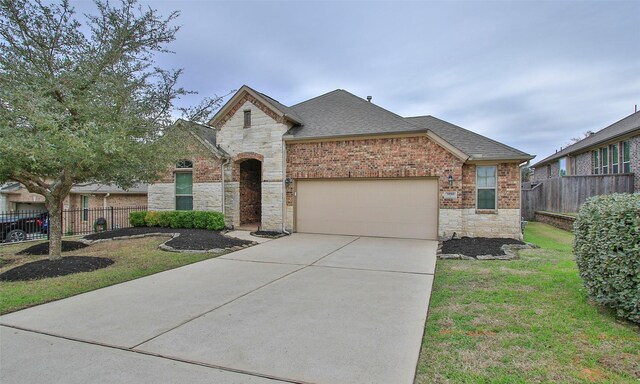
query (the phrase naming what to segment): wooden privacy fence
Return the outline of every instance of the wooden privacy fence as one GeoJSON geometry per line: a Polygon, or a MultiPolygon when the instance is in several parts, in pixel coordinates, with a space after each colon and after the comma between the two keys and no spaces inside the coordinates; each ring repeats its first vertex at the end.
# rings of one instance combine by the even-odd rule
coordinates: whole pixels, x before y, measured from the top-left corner
{"type": "Polygon", "coordinates": [[[522,189],[521,203],[522,213],[525,220],[533,220],[535,211],[545,211],[563,213],[577,212],[582,204],[590,197],[598,195],[617,193],[634,193],[634,174],[621,174],[619,175],[564,176],[544,180],[530,189],[522,189]]]}

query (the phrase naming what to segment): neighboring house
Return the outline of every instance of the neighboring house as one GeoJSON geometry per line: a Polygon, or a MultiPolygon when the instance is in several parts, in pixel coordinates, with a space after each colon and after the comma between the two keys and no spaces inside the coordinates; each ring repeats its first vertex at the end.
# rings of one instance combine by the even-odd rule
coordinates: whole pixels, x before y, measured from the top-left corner
{"type": "MultiPolygon", "coordinates": [[[[131,188],[126,191],[118,187],[112,185],[96,184],[93,183],[89,184],[79,184],[74,186],[63,204],[64,209],[94,209],[99,208],[143,206],[147,206],[147,185],[138,185],[131,188]]],[[[21,184],[16,182],[11,182],[0,186],[0,202],[4,202],[4,205],[0,205],[0,212],[33,211],[47,211],[44,203],[45,199],[42,195],[31,193],[21,184]]]]}
{"type": "Polygon", "coordinates": [[[529,161],[533,156],[431,116],[404,118],[343,90],[337,90],[289,107],[244,85],[218,112],[210,123],[216,129],[182,121],[176,123],[191,134],[184,144],[194,152],[167,172],[159,182],[149,186],[149,210],[200,209],[223,211],[227,225],[258,224],[262,230],[430,239],[453,235],[521,238],[520,223],[520,164],[529,161]]]}
{"type": "Polygon", "coordinates": [[[637,112],[575,143],[532,165],[534,169],[533,181],[539,181],[560,176],[575,176],[621,174],[634,174],[634,191],[640,191],[640,112],[637,112]]]}
{"type": "Polygon", "coordinates": [[[44,197],[38,194],[29,193],[20,183],[14,182],[8,182],[0,187],[0,202],[4,203],[0,205],[0,212],[32,211],[46,211],[44,203],[44,197]]]}
{"type": "MultiPolygon", "coordinates": [[[[69,195],[63,202],[63,233],[80,233],[92,231],[96,220],[102,217],[107,220],[109,227],[123,227],[128,226],[128,212],[132,209],[123,209],[134,207],[147,207],[147,185],[137,185],[126,191],[113,185],[93,184],[78,184],[73,187],[69,195]]],[[[0,212],[18,212],[29,213],[35,211],[42,212],[47,211],[44,202],[44,197],[38,194],[31,193],[19,183],[13,182],[0,187],[0,198],[6,202],[6,206],[0,206],[0,212]]]]}

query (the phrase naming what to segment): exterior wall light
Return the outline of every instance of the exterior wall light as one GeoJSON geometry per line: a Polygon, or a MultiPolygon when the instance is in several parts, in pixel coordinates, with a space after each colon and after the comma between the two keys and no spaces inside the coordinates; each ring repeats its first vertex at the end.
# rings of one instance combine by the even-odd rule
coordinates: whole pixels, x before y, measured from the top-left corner
{"type": "Polygon", "coordinates": [[[448,183],[450,187],[453,186],[454,178],[451,174],[448,177],[448,183]]]}
{"type": "Polygon", "coordinates": [[[285,180],[285,184],[286,186],[290,186],[293,182],[293,180],[289,177],[288,176],[285,180]]]}

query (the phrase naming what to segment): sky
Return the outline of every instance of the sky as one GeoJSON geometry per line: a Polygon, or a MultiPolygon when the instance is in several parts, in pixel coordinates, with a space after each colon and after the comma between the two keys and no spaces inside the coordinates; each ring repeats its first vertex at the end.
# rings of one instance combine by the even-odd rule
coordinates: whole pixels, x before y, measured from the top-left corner
{"type": "MultiPolygon", "coordinates": [[[[371,95],[375,104],[403,116],[432,115],[537,156],[533,163],[546,157],[588,131],[597,131],[633,113],[635,104],[640,105],[640,1],[623,2],[613,1],[591,2],[574,1],[544,2],[453,1],[443,2],[419,1],[285,1],[165,1],[143,0],[142,4],[149,5],[164,14],[178,9],[180,30],[170,48],[175,54],[157,56],[158,64],[166,68],[183,68],[184,72],[179,85],[199,93],[177,101],[180,106],[196,105],[203,97],[227,94],[245,84],[289,106],[337,89],[344,89],[362,98],[371,95]]],[[[80,13],[91,8],[90,1],[72,1],[80,13]]]]}

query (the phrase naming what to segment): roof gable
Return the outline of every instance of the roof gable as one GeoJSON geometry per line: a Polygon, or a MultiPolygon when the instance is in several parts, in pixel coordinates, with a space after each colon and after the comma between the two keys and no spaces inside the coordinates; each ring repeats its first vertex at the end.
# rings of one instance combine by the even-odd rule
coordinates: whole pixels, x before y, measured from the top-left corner
{"type": "Polygon", "coordinates": [[[178,119],[174,125],[177,127],[186,129],[197,141],[219,158],[229,158],[229,154],[217,145],[216,140],[216,132],[214,128],[209,126],[200,124],[182,119],[178,119]]]}
{"type": "Polygon", "coordinates": [[[432,116],[419,116],[415,117],[408,117],[406,120],[420,127],[427,129],[459,150],[467,155],[470,160],[531,160],[533,156],[479,134],[432,116]]]}
{"type": "Polygon", "coordinates": [[[580,153],[592,147],[619,137],[636,132],[640,135],[640,112],[636,112],[628,116],[577,142],[557,152],[535,164],[532,167],[540,166],[565,156],[580,153]]]}
{"type": "Polygon", "coordinates": [[[234,95],[216,114],[208,124],[219,129],[231,118],[246,101],[250,102],[276,121],[281,123],[289,121],[295,124],[302,124],[301,120],[290,108],[285,106],[272,98],[254,90],[244,84],[234,95]]]}

